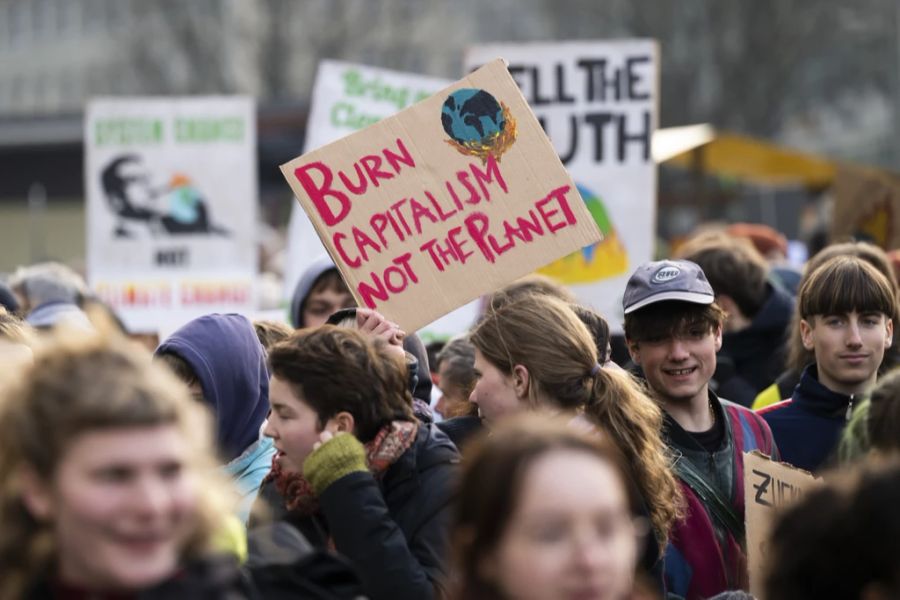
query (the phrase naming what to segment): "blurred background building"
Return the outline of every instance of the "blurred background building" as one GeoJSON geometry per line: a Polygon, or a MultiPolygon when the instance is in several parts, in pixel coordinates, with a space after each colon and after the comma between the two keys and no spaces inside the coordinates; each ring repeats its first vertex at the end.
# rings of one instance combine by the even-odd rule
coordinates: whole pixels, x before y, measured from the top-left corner
{"type": "MultiPolygon", "coordinates": [[[[661,127],[707,122],[720,129],[763,138],[815,154],[893,169],[900,168],[900,4],[895,0],[858,0],[850,4],[833,0],[690,0],[683,2],[652,0],[303,0],[0,0],[0,270],[51,257],[75,263],[84,255],[83,107],[91,97],[114,95],[250,94],[258,104],[260,199],[269,234],[284,227],[293,200],[276,167],[301,152],[309,96],[318,60],[332,58],[447,78],[459,78],[464,48],[478,42],[653,37],[661,46],[661,127]]],[[[744,182],[664,166],[660,179],[660,234],[665,238],[678,237],[707,219],[767,221],[797,238],[823,190],[804,186],[763,189],[744,182]]]]}

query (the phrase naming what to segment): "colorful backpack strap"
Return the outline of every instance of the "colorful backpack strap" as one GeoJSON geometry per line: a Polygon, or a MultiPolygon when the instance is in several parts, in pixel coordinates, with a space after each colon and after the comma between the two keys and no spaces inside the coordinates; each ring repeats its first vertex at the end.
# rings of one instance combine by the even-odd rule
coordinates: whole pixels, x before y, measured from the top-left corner
{"type": "Polygon", "coordinates": [[[721,495],[715,486],[710,484],[699,470],[687,459],[681,456],[674,464],[674,469],[678,477],[688,485],[701,500],[715,519],[730,532],[735,539],[743,546],[745,538],[745,532],[744,521],[734,511],[729,501],[721,495]]]}

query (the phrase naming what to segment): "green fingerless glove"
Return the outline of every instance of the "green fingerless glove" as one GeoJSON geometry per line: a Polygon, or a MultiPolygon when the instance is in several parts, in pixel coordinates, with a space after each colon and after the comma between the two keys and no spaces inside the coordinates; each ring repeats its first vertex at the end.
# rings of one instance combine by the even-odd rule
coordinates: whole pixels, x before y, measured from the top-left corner
{"type": "Polygon", "coordinates": [[[314,493],[319,496],[333,483],[344,476],[354,472],[367,472],[366,454],[364,446],[352,434],[341,434],[334,437],[323,444],[306,458],[303,464],[303,474],[313,489],[314,493]]]}

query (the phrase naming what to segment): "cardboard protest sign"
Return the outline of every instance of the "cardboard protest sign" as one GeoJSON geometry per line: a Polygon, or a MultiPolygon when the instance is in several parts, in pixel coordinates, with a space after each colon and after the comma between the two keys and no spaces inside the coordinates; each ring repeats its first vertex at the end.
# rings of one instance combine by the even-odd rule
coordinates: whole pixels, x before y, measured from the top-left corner
{"type": "Polygon", "coordinates": [[[750,577],[750,592],[757,598],[762,600],[762,571],[766,554],[766,547],[774,518],[784,507],[795,501],[812,488],[819,485],[821,481],[810,474],[785,463],[777,462],[758,452],[743,453],[744,467],[745,517],[746,527],[746,544],[748,555],[748,566],[750,577]]]}
{"type": "Polygon", "coordinates": [[[559,257],[597,241],[602,237],[570,178],[502,61],[496,60],[449,87],[397,115],[280,166],[283,173],[360,305],[376,309],[410,332],[457,307],[559,257]]]}
{"type": "Polygon", "coordinates": [[[506,44],[479,45],[468,49],[465,60],[467,71],[499,56],[509,61],[509,69],[551,140],[563,163],[571,174],[591,214],[604,236],[602,241],[548,265],[539,271],[569,286],[581,300],[602,312],[616,330],[623,319],[621,300],[628,277],[639,264],[653,259],[656,225],[656,167],[651,155],[651,140],[658,123],[659,85],[658,47],[655,41],[638,39],[621,41],[506,44]]]}
{"type": "MultiPolygon", "coordinates": [[[[452,83],[452,81],[333,60],[324,60],[319,63],[313,89],[303,152],[309,152],[393,115],[452,83]]],[[[285,298],[289,299],[300,276],[315,259],[326,252],[305,212],[296,202],[292,208],[291,218],[288,230],[288,259],[285,266],[285,298]]]]}
{"type": "Polygon", "coordinates": [[[851,237],[872,242],[886,250],[900,248],[900,177],[879,169],[842,165],[838,169],[832,191],[835,201],[831,223],[831,240],[843,240],[851,237]]]}
{"type": "MultiPolygon", "coordinates": [[[[324,60],[319,64],[313,89],[304,150],[308,152],[392,115],[450,85],[453,81],[340,61],[324,60]]],[[[289,300],[302,274],[318,257],[327,253],[309,218],[299,204],[294,203],[288,230],[287,256],[284,281],[284,297],[289,300]]],[[[452,335],[466,330],[477,319],[478,303],[473,302],[428,325],[418,332],[423,339],[452,335]]]]}
{"type": "Polygon", "coordinates": [[[113,98],[93,100],[87,107],[85,126],[85,169],[87,208],[87,273],[90,284],[100,298],[112,306],[132,332],[156,332],[162,327],[173,327],[202,314],[233,311],[246,312],[254,309],[254,282],[258,263],[255,236],[257,204],[255,107],[252,99],[241,97],[196,97],[188,98],[113,98]]]}

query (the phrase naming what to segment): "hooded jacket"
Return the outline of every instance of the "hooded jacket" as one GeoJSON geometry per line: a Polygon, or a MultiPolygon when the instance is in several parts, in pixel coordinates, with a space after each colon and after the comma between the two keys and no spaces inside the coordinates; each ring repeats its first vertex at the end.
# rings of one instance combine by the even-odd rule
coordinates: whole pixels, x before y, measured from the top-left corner
{"type": "Polygon", "coordinates": [[[324,255],[312,262],[303,273],[295,288],[292,296],[289,319],[294,328],[303,328],[302,315],[306,299],[315,282],[322,274],[331,269],[337,269],[330,256],[324,255]]]}
{"type": "Polygon", "coordinates": [[[830,390],[819,381],[816,364],[812,364],[805,369],[791,399],[771,405],[758,411],[770,427],[781,452],[783,460],[799,468],[812,472],[819,470],[836,451],[842,432],[846,425],[856,398],[830,390]]]}
{"type": "Polygon", "coordinates": [[[217,446],[222,457],[229,463],[225,468],[233,478],[243,498],[242,505],[250,506],[262,479],[268,471],[274,451],[271,440],[260,436],[260,430],[268,412],[268,375],[264,351],[249,320],[245,316],[234,314],[212,314],[193,320],[175,332],[157,348],[156,354],[172,353],[178,356],[188,363],[199,381],[205,401],[209,404],[215,417],[217,446]]]}

